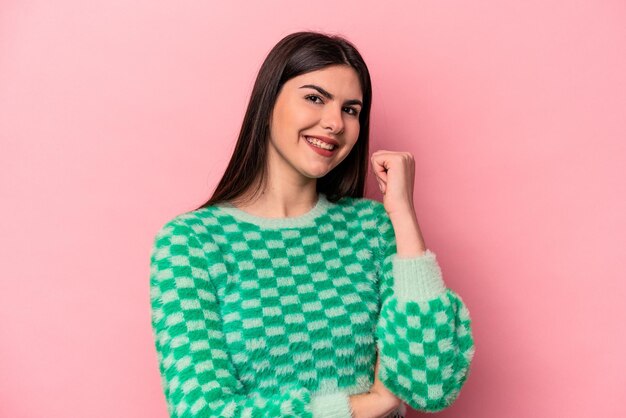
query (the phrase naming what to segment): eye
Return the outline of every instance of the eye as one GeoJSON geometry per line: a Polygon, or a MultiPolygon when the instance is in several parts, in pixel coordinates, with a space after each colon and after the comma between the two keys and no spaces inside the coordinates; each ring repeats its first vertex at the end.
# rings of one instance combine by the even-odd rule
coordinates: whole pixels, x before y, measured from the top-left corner
{"type": "MultiPolygon", "coordinates": [[[[321,97],[317,95],[311,94],[313,95],[309,95],[305,96],[305,100],[307,100],[317,104],[322,103],[324,103],[321,97]],[[317,102],[316,99],[320,99],[320,102],[317,102]]],[[[358,116],[359,113],[357,109],[353,107],[347,107],[343,109],[348,109],[348,113],[353,116],[358,116]]]]}
{"type": "Polygon", "coordinates": [[[309,95],[305,96],[305,99],[313,102],[314,103],[319,103],[314,101],[316,100],[308,100],[311,98],[316,99],[320,99],[321,103],[323,103],[323,101],[320,96],[316,95],[309,95]]]}
{"type": "Polygon", "coordinates": [[[349,113],[353,116],[357,116],[359,112],[358,111],[358,110],[352,107],[348,107],[345,109],[348,109],[354,113],[349,113]]]}

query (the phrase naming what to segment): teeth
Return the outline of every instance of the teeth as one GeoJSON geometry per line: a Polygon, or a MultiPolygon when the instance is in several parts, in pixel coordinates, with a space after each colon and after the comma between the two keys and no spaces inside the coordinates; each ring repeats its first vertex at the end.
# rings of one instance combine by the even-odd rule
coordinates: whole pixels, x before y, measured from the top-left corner
{"type": "Polygon", "coordinates": [[[318,147],[329,150],[332,150],[336,147],[334,145],[328,144],[322,141],[315,138],[307,137],[304,138],[310,143],[318,147]]]}

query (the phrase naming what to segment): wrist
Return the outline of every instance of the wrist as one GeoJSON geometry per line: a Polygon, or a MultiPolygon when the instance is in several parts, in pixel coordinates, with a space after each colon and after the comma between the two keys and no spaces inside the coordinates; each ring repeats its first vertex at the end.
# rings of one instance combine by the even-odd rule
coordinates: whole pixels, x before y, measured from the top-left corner
{"type": "Polygon", "coordinates": [[[393,223],[397,221],[402,221],[407,220],[412,218],[414,219],[416,218],[415,209],[412,204],[403,204],[405,205],[398,206],[387,212],[390,219],[393,223]]]}

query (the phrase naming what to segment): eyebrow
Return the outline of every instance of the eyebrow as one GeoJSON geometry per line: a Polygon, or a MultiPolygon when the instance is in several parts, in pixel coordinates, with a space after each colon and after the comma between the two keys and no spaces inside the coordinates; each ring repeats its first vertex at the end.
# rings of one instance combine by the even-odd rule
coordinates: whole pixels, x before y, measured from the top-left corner
{"type": "MultiPolygon", "coordinates": [[[[300,87],[301,88],[311,88],[316,90],[321,94],[327,98],[333,100],[334,100],[334,96],[330,93],[321,87],[316,85],[311,84],[307,84],[300,87]]],[[[352,100],[348,100],[343,104],[348,105],[357,104],[363,107],[363,105],[361,101],[356,99],[350,99],[352,100]]]]}

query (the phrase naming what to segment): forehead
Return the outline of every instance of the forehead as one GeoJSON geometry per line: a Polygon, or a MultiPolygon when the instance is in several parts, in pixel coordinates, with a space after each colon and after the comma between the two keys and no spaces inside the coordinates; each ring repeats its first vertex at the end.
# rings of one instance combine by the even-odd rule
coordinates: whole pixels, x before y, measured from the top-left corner
{"type": "Polygon", "coordinates": [[[331,93],[341,98],[362,100],[362,94],[359,77],[355,70],[351,67],[344,65],[336,65],[313,71],[300,75],[291,79],[287,83],[293,90],[305,90],[299,88],[303,85],[308,84],[318,85],[331,93]]]}

